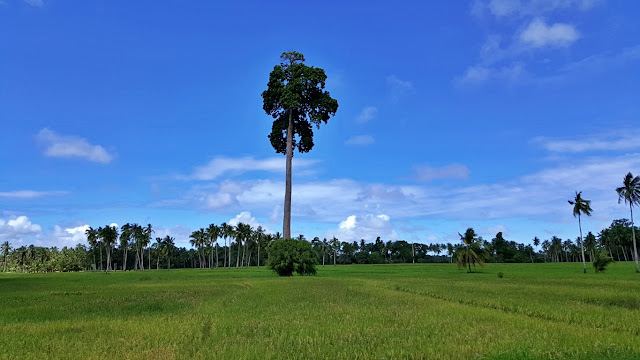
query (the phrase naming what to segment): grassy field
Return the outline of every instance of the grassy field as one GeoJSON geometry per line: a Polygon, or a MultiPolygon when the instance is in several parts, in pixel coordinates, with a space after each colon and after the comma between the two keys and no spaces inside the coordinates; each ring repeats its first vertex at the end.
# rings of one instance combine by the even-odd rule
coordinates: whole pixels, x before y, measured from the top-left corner
{"type": "Polygon", "coordinates": [[[106,273],[0,274],[0,359],[28,358],[191,359],[468,359],[640,359],[640,276],[634,273],[631,263],[616,263],[604,274],[582,274],[582,264],[489,264],[477,273],[468,274],[449,264],[320,266],[316,277],[279,278],[266,269],[172,270],[106,273]]]}

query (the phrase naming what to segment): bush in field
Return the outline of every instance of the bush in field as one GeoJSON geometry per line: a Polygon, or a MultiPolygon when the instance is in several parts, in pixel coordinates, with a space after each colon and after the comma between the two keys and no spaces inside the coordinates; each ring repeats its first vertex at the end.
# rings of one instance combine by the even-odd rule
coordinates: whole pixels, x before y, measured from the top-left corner
{"type": "Polygon", "coordinates": [[[595,256],[593,262],[593,266],[595,270],[595,272],[603,272],[605,271],[607,266],[614,261],[604,250],[598,250],[595,254],[595,256]]]}
{"type": "Polygon", "coordinates": [[[266,265],[280,276],[291,276],[295,272],[300,275],[315,275],[318,255],[309,242],[304,240],[288,239],[280,239],[273,242],[269,247],[269,259],[266,265]]]}

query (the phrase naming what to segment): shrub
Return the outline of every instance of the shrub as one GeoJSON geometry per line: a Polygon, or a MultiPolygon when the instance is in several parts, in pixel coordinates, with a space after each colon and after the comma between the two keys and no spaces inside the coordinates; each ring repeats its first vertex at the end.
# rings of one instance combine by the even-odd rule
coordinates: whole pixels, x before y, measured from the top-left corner
{"type": "Polygon", "coordinates": [[[500,272],[497,274],[499,278],[503,278],[504,276],[505,275],[501,272],[500,272]]]}
{"type": "Polygon", "coordinates": [[[291,276],[295,272],[300,275],[315,275],[318,255],[309,242],[303,240],[289,239],[280,239],[273,242],[269,248],[269,259],[266,265],[280,276],[291,276]]]}
{"type": "Polygon", "coordinates": [[[595,254],[593,262],[593,266],[595,270],[595,272],[603,272],[605,271],[607,266],[614,261],[604,250],[598,250],[595,254]]]}

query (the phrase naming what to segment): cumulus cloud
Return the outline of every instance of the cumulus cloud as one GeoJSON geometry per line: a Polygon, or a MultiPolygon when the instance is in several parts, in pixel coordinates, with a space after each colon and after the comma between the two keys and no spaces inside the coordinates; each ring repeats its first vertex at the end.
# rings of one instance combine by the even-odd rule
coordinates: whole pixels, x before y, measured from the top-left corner
{"type": "Polygon", "coordinates": [[[38,224],[33,224],[27,216],[20,216],[7,219],[0,219],[0,239],[6,240],[21,241],[24,237],[36,235],[42,233],[42,227],[38,224]]]}
{"type": "Polygon", "coordinates": [[[457,164],[451,164],[441,167],[417,166],[414,169],[415,174],[414,175],[415,179],[419,181],[425,181],[425,182],[437,179],[466,179],[469,177],[470,171],[465,165],[457,164]]]}
{"type": "Polygon", "coordinates": [[[112,161],[113,156],[106,151],[102,146],[90,144],[86,139],[73,136],[61,135],[45,128],[40,131],[37,135],[38,140],[46,145],[45,156],[51,157],[68,158],[74,157],[83,158],[89,161],[106,164],[112,161]]]}
{"type": "Polygon", "coordinates": [[[12,191],[0,192],[0,198],[13,199],[21,199],[23,200],[40,198],[50,196],[55,196],[68,194],[68,191],[44,191],[22,190],[18,190],[16,191],[12,191]]]}
{"type": "Polygon", "coordinates": [[[264,229],[266,233],[271,233],[271,231],[266,225],[261,223],[248,211],[242,211],[233,218],[228,221],[227,223],[232,226],[236,226],[240,223],[249,224],[252,228],[257,229],[258,226],[260,226],[264,229]]]}
{"type": "MultiPolygon", "coordinates": [[[[189,176],[180,178],[188,180],[213,180],[224,175],[238,175],[252,171],[285,172],[285,156],[262,159],[255,159],[251,157],[232,158],[228,157],[217,157],[213,159],[205,165],[196,167],[193,173],[189,176]]],[[[293,166],[297,169],[308,168],[317,163],[317,160],[303,159],[293,158],[293,166]]]]}
{"type": "Polygon", "coordinates": [[[52,236],[54,239],[54,245],[60,247],[74,247],[78,244],[87,244],[87,240],[85,232],[91,227],[87,224],[75,227],[64,228],[58,225],[54,225],[54,230],[52,236]]]}
{"type": "Polygon", "coordinates": [[[361,124],[369,121],[376,117],[378,110],[377,108],[372,106],[367,106],[369,107],[365,107],[357,117],[356,122],[361,124]]]}
{"type": "Polygon", "coordinates": [[[562,23],[556,23],[552,25],[547,25],[543,19],[537,18],[532,21],[525,30],[521,33],[519,38],[522,43],[534,47],[543,47],[548,46],[567,47],[580,38],[580,35],[573,25],[562,23]]]}
{"type": "Polygon", "coordinates": [[[389,216],[385,214],[366,214],[361,216],[351,215],[339,223],[337,228],[329,230],[325,233],[325,237],[330,238],[334,236],[341,241],[351,242],[363,239],[370,242],[379,236],[384,239],[393,240],[397,240],[398,236],[396,232],[389,216]]]}
{"type": "Polygon", "coordinates": [[[370,135],[355,135],[357,136],[352,136],[348,139],[345,141],[345,145],[360,146],[365,146],[373,144],[375,141],[374,137],[370,135]]]}

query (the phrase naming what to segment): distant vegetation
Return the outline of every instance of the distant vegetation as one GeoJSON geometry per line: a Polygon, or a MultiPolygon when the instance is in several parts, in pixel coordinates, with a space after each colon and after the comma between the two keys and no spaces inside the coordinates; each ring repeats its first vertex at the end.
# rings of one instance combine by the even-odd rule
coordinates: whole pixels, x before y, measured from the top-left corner
{"type": "MultiPolygon", "coordinates": [[[[631,221],[624,219],[614,220],[609,227],[601,230],[597,236],[590,232],[582,239],[581,214],[590,215],[592,211],[589,200],[583,199],[580,192],[569,202],[572,206],[573,215],[578,217],[580,235],[575,241],[554,236],[542,241],[536,236],[529,245],[505,239],[502,232],[498,232],[490,241],[478,236],[472,228],[467,229],[464,234],[460,234],[460,243],[412,243],[402,240],[382,240],[379,236],[372,243],[365,240],[349,242],[341,241],[334,236],[330,239],[315,237],[311,240],[311,246],[317,255],[317,263],[324,265],[330,263],[335,264],[432,263],[456,262],[460,268],[466,268],[469,273],[475,265],[483,266],[485,262],[501,263],[546,262],[583,262],[583,272],[586,272],[586,261],[592,262],[596,271],[603,271],[609,261],[635,261],[636,271],[640,273],[635,235],[637,227],[633,224],[633,207],[640,204],[640,177],[628,173],[623,180],[623,186],[617,188],[618,202],[624,201],[630,208],[631,221]]],[[[176,247],[174,238],[169,236],[152,238],[154,232],[151,224],[144,226],[126,223],[120,229],[107,225],[97,229],[89,228],[86,232],[89,247],[80,244],[72,248],[50,248],[31,245],[13,249],[8,240],[0,244],[4,271],[25,272],[40,272],[94,270],[142,270],[154,268],[192,268],[247,267],[264,265],[269,257],[268,248],[277,240],[282,238],[281,233],[267,234],[262,227],[254,229],[248,224],[240,223],[235,226],[224,223],[219,226],[211,224],[192,233],[189,241],[193,248],[176,247]]],[[[308,240],[302,234],[296,240],[308,240]]]]}
{"type": "MultiPolygon", "coordinates": [[[[109,239],[91,238],[88,246],[80,245],[60,249],[53,247],[23,246],[13,249],[7,241],[0,246],[3,270],[17,272],[39,272],[95,270],[139,270],[177,268],[208,268],[264,266],[268,258],[267,248],[277,239],[281,238],[280,234],[266,234],[261,227],[254,229],[247,224],[229,225],[224,223],[219,227],[212,225],[193,232],[190,239],[193,248],[175,247],[175,238],[169,237],[151,239],[152,225],[142,227],[136,224],[125,224],[120,230],[117,244],[109,239]],[[126,227],[139,230],[128,232],[126,227]],[[107,251],[111,254],[108,260],[107,251]]],[[[324,238],[314,237],[310,242],[317,255],[318,265],[351,264],[427,263],[457,263],[467,247],[462,239],[459,243],[435,243],[431,244],[413,243],[402,240],[382,240],[379,236],[372,243],[363,239],[358,242],[345,242],[335,238],[324,238]]],[[[562,262],[581,262],[581,251],[577,239],[564,239],[554,236],[542,241],[535,237],[530,245],[507,240],[500,231],[491,240],[469,233],[470,228],[461,237],[471,236],[471,245],[478,256],[464,262],[466,268],[474,268],[479,259],[487,263],[562,262]]],[[[585,254],[587,262],[592,262],[598,252],[603,251],[615,261],[633,261],[633,231],[629,219],[618,219],[595,235],[589,231],[585,237],[585,254]]],[[[298,239],[309,240],[300,235],[298,239]]]]}

